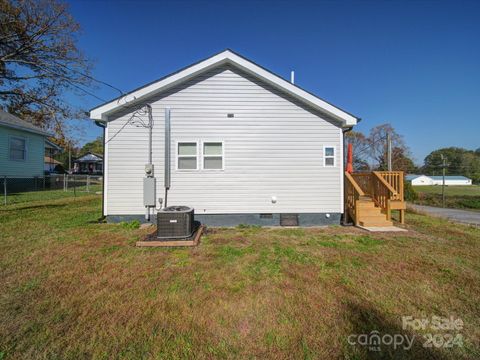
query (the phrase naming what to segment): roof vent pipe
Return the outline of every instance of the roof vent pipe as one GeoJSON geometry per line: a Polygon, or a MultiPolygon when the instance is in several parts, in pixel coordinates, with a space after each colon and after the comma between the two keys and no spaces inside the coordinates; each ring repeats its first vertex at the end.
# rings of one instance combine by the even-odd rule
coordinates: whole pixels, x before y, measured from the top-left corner
{"type": "Polygon", "coordinates": [[[293,84],[295,83],[295,73],[296,72],[292,71],[291,72],[290,82],[293,84]]]}

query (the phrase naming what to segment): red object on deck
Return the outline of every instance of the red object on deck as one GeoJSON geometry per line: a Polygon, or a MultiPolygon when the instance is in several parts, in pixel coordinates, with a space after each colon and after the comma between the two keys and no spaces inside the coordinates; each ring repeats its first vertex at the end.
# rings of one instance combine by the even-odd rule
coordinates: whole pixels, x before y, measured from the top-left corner
{"type": "Polygon", "coordinates": [[[348,173],[352,173],[353,171],[353,147],[351,143],[348,144],[347,155],[347,161],[346,170],[348,173]]]}

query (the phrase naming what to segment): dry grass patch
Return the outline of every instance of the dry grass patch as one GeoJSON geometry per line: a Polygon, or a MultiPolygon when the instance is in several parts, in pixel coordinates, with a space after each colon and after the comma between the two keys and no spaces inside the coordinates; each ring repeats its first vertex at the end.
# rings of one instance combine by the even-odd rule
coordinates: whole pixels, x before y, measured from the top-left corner
{"type": "Polygon", "coordinates": [[[2,292],[0,296],[0,358],[119,358],[123,359],[154,358],[162,359],[209,358],[347,358],[351,359],[390,358],[474,359],[480,356],[478,340],[479,336],[480,230],[418,215],[410,215],[407,219],[411,231],[407,233],[370,234],[355,228],[332,227],[320,229],[272,229],[253,227],[208,230],[199,247],[181,249],[137,248],[133,245],[145,232],[135,226],[98,224],[100,199],[91,196],[78,199],[62,199],[0,209],[0,264],[2,292]],[[347,344],[348,335],[378,331],[382,333],[406,333],[401,328],[401,315],[460,317],[464,322],[464,346],[447,349],[422,348],[421,332],[409,332],[419,338],[410,351],[385,346],[380,353],[347,344]]]}

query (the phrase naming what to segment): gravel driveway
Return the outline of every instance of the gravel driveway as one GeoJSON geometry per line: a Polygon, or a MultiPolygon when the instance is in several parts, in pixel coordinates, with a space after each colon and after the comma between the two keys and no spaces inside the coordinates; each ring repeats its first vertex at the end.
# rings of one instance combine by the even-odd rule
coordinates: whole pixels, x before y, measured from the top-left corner
{"type": "Polygon", "coordinates": [[[446,208],[441,208],[429,206],[420,205],[412,204],[408,204],[408,208],[410,208],[416,211],[425,213],[432,216],[440,217],[448,219],[455,222],[463,223],[473,225],[480,226],[480,212],[463,210],[446,208]]]}

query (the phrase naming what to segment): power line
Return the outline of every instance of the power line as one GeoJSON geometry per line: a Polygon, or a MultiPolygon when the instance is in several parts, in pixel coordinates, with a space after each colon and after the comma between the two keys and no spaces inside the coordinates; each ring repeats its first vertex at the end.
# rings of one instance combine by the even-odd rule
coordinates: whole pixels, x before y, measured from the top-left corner
{"type": "MultiPolygon", "coordinates": [[[[76,69],[73,69],[64,64],[58,62],[54,60],[53,61],[54,63],[69,70],[77,73],[81,75],[98,83],[102,84],[111,88],[117,91],[122,95],[126,95],[125,94],[121,89],[102,80],[97,79],[94,77],[76,69]]],[[[101,100],[104,101],[105,103],[105,100],[101,100]]]]}
{"type": "Polygon", "coordinates": [[[130,124],[136,127],[140,127],[145,128],[153,127],[153,124],[148,123],[148,124],[144,122],[144,121],[140,116],[148,115],[147,114],[146,106],[139,109],[133,113],[130,117],[115,134],[105,141],[105,144],[109,143],[112,140],[124,130],[128,124],[130,124]]]}

